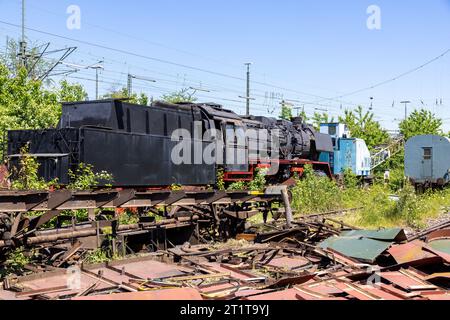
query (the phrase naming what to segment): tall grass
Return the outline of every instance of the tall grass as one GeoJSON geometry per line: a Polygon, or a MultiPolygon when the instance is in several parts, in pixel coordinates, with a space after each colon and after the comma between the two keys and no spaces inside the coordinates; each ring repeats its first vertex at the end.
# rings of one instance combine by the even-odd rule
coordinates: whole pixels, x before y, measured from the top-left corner
{"type": "Polygon", "coordinates": [[[292,191],[292,205],[295,211],[302,214],[317,213],[350,208],[363,208],[358,211],[350,214],[345,217],[346,222],[355,226],[372,229],[387,227],[409,227],[418,229],[426,226],[427,220],[439,217],[444,211],[446,207],[450,207],[450,189],[435,191],[430,191],[422,195],[417,195],[413,187],[406,183],[402,183],[402,188],[396,191],[397,197],[392,196],[393,190],[400,186],[400,178],[396,179],[395,186],[377,183],[369,188],[360,188],[355,182],[355,178],[349,171],[344,174],[344,186],[339,186],[337,182],[324,177],[316,176],[312,169],[308,166],[302,179],[298,179],[292,191]]]}
{"type": "Polygon", "coordinates": [[[333,210],[337,208],[341,208],[343,204],[343,200],[341,191],[336,182],[331,180],[327,177],[317,176],[311,166],[306,166],[303,177],[296,180],[296,184],[292,189],[292,206],[294,210],[302,214],[321,212],[333,210]]]}

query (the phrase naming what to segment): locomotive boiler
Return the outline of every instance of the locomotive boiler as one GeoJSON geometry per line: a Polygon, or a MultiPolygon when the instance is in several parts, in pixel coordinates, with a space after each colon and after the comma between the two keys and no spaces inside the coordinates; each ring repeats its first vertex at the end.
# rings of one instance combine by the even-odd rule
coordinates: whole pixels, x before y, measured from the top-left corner
{"type": "Polygon", "coordinates": [[[156,101],[150,106],[135,105],[119,99],[110,100],[63,103],[61,120],[56,128],[43,130],[23,130],[9,131],[7,151],[9,172],[16,173],[25,149],[27,154],[36,158],[39,164],[39,175],[47,181],[57,180],[63,186],[70,183],[69,170],[75,171],[81,163],[92,165],[96,172],[105,171],[113,175],[113,187],[154,188],[164,188],[175,184],[185,186],[216,186],[218,170],[222,170],[225,182],[251,181],[259,168],[277,168],[268,179],[272,183],[283,183],[297,173],[302,173],[305,165],[310,164],[317,170],[331,176],[329,164],[318,161],[322,152],[333,152],[332,138],[328,135],[319,133],[299,118],[288,121],[262,117],[243,117],[214,103],[186,103],[174,104],[156,101]],[[193,151],[182,155],[189,160],[178,164],[173,159],[173,151],[181,142],[193,151]],[[216,147],[211,153],[216,161],[197,161],[196,154],[210,150],[213,143],[216,147]],[[189,141],[183,137],[174,138],[174,133],[181,130],[193,137],[189,141]],[[231,155],[241,154],[241,162],[231,155]],[[272,143],[275,131],[277,143],[272,143]]]}

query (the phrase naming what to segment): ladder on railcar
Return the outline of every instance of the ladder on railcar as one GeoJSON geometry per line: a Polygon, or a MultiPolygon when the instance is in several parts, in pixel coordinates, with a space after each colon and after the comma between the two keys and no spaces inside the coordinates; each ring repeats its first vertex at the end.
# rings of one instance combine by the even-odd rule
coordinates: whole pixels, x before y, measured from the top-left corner
{"type": "Polygon", "coordinates": [[[375,154],[371,157],[371,171],[372,171],[380,166],[397,154],[403,150],[405,145],[405,140],[403,136],[396,136],[389,145],[380,150],[375,154]]]}

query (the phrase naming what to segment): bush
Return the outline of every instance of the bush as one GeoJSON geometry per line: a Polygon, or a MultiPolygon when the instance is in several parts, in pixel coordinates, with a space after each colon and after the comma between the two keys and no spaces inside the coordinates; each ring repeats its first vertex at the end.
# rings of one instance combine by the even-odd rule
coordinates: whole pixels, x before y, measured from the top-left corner
{"type": "MultiPolygon", "coordinates": [[[[253,180],[249,182],[243,181],[238,181],[233,183],[228,186],[227,190],[230,191],[240,191],[244,190],[255,191],[262,191],[265,189],[266,183],[266,179],[267,169],[257,169],[256,174],[253,180]]],[[[218,174],[222,177],[222,182],[223,180],[223,172],[218,174]]],[[[219,188],[223,186],[221,185],[220,184],[219,188]]]]}
{"type": "Polygon", "coordinates": [[[12,182],[11,187],[15,190],[46,190],[53,186],[57,184],[57,180],[47,182],[43,179],[39,177],[38,172],[39,168],[39,164],[35,158],[29,155],[29,148],[30,147],[26,146],[21,149],[21,156],[17,172],[12,172],[15,178],[12,182]]]}
{"type": "Polygon", "coordinates": [[[74,190],[88,190],[96,187],[100,185],[100,183],[104,183],[107,185],[113,182],[113,176],[107,172],[103,171],[99,173],[94,173],[93,166],[88,164],[80,163],[78,167],[75,172],[69,169],[69,177],[71,182],[68,188],[74,190]]]}
{"type": "Polygon", "coordinates": [[[342,195],[338,186],[335,181],[331,180],[327,177],[322,177],[316,176],[311,166],[306,166],[304,172],[302,179],[296,179],[296,184],[292,190],[292,207],[297,211],[303,213],[312,213],[330,211],[341,207],[343,203],[342,195]]]}

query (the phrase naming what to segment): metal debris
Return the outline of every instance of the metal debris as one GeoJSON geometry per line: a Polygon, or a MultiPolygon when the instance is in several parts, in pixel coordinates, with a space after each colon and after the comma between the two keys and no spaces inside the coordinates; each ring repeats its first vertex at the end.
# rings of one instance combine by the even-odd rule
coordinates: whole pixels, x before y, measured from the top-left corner
{"type": "Polygon", "coordinates": [[[66,251],[55,258],[52,268],[43,270],[28,276],[7,278],[0,293],[0,299],[37,300],[168,300],[172,299],[181,300],[450,300],[450,255],[446,252],[450,229],[436,229],[409,242],[403,230],[391,229],[374,231],[362,230],[349,230],[350,226],[342,224],[326,215],[319,215],[292,220],[292,228],[287,228],[284,221],[272,222],[249,228],[236,239],[224,243],[182,244],[141,256],[99,265],[74,264],[70,269],[61,268],[66,260],[78,254],[79,246],[76,242],[66,251]]]}

